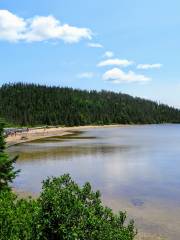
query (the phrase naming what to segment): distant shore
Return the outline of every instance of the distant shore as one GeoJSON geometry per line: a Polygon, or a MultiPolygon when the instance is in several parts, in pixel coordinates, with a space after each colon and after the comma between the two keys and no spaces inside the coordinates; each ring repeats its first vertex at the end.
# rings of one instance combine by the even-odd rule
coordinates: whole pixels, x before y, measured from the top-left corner
{"type": "Polygon", "coordinates": [[[20,132],[15,133],[17,134],[13,134],[9,135],[6,139],[6,142],[8,147],[22,143],[32,141],[49,137],[57,136],[61,136],[73,134],[76,131],[81,131],[86,129],[99,128],[103,128],[120,127],[131,126],[129,125],[124,125],[120,124],[122,125],[91,125],[85,126],[65,127],[51,127],[45,128],[47,127],[37,128],[30,128],[26,131],[20,132]]]}
{"type": "MultiPolygon", "coordinates": [[[[57,127],[53,126],[43,127],[25,128],[21,128],[24,130],[21,132],[17,131],[15,134],[11,134],[6,137],[6,139],[7,147],[8,147],[22,143],[29,142],[40,139],[47,138],[47,137],[60,136],[70,135],[77,131],[82,131],[90,129],[101,128],[123,127],[143,126],[148,125],[155,125],[153,124],[112,124],[108,125],[89,125],[83,126],[63,127],[57,127]]],[[[16,128],[13,128],[13,130],[16,130],[16,128]]]]}

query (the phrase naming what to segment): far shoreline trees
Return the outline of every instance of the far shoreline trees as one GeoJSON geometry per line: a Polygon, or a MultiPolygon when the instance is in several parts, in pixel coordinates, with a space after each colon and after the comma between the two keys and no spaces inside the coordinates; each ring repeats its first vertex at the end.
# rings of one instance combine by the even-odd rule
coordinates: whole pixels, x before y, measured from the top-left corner
{"type": "Polygon", "coordinates": [[[72,126],[87,125],[130,124],[145,124],[168,123],[180,123],[180,110],[161,104],[152,101],[130,96],[126,94],[118,93],[107,91],[88,91],[69,88],[51,87],[32,84],[16,83],[18,84],[5,84],[0,89],[0,117],[6,119],[6,121],[12,124],[20,126],[56,125],[72,126]]]}

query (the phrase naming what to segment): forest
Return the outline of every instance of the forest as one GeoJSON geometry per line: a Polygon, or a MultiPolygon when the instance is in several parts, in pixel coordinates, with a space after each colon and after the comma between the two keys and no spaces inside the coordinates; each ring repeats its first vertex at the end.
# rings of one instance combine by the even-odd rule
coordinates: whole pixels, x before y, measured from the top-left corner
{"type": "Polygon", "coordinates": [[[167,123],[180,123],[180,110],[170,107],[166,105],[132,96],[125,94],[108,91],[103,90],[99,92],[94,90],[90,91],[84,90],[74,89],[66,87],[60,87],[20,83],[14,84],[5,84],[0,87],[0,118],[5,119],[8,123],[21,126],[55,125],[70,126],[86,125],[93,124],[91,125],[116,124],[144,124],[167,123]]]}

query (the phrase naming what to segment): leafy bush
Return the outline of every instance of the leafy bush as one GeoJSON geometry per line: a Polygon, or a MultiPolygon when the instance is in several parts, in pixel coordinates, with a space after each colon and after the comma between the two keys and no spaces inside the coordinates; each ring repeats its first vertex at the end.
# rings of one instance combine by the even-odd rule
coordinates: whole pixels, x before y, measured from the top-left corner
{"type": "Polygon", "coordinates": [[[35,224],[34,219],[38,208],[37,201],[30,200],[24,199],[18,200],[15,194],[8,190],[2,190],[4,191],[0,191],[0,239],[3,240],[21,240],[32,239],[33,233],[33,225],[35,224]]]}
{"type": "Polygon", "coordinates": [[[100,192],[93,192],[89,183],[87,183],[81,188],[71,179],[69,175],[64,175],[58,178],[47,179],[43,184],[43,190],[40,196],[37,200],[26,199],[20,200],[10,191],[0,191],[0,239],[7,240],[25,239],[62,240],[109,240],[113,239],[126,240],[133,240],[136,234],[133,221],[131,221],[127,224],[125,224],[127,214],[120,212],[116,216],[112,211],[112,210],[103,206],[100,199],[100,192]]]}
{"type": "Polygon", "coordinates": [[[134,225],[132,220],[127,226],[125,226],[126,214],[121,212],[117,215],[114,214],[111,209],[102,206],[99,192],[93,192],[89,183],[87,183],[81,188],[71,179],[69,175],[64,175],[59,178],[47,179],[43,185],[43,191],[38,201],[40,206],[39,216],[37,225],[40,226],[41,235],[46,239],[79,239],[86,240],[95,239],[99,240],[122,239],[130,240],[134,238],[135,234],[134,225]]]}

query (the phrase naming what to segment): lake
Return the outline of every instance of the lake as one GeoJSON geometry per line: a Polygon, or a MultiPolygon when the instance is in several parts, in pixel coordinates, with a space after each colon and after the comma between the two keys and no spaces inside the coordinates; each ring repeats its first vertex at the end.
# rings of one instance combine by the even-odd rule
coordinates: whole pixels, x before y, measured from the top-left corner
{"type": "Polygon", "coordinates": [[[57,137],[53,137],[22,144],[14,146],[9,149],[10,154],[19,154],[19,160],[17,161],[16,168],[21,169],[21,173],[16,179],[13,186],[22,191],[35,193],[39,193],[42,185],[41,182],[48,176],[58,176],[66,173],[70,173],[73,179],[81,185],[88,180],[92,185],[94,190],[99,189],[102,194],[102,198],[105,204],[111,207],[116,211],[121,210],[127,210],[128,214],[135,219],[139,229],[149,233],[162,234],[168,238],[166,239],[176,240],[180,239],[180,135],[180,125],[172,124],[167,125],[152,125],[86,129],[81,132],[77,132],[70,136],[57,137]]]}

